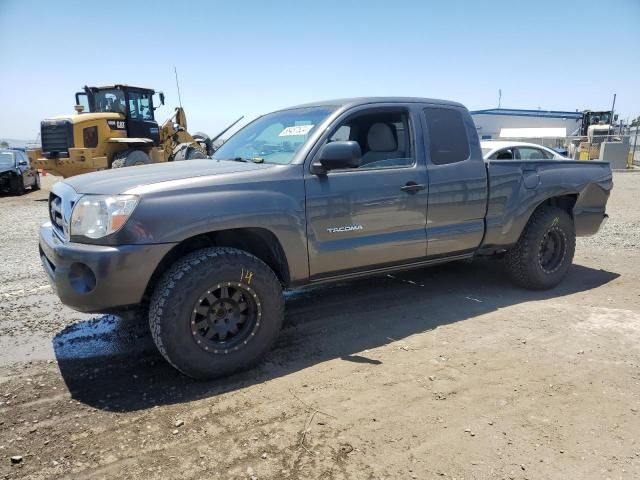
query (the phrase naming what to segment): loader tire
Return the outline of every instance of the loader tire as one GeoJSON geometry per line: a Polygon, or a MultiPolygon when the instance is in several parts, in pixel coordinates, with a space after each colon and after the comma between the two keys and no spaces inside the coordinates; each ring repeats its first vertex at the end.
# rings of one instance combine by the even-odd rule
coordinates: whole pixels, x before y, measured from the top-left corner
{"type": "Polygon", "coordinates": [[[195,140],[204,148],[207,155],[213,155],[213,144],[210,137],[206,133],[200,132],[196,132],[193,136],[194,140],[195,140]]]}
{"type": "Polygon", "coordinates": [[[120,168],[140,165],[151,164],[151,159],[145,152],[141,150],[128,149],[117,153],[114,157],[110,168],[120,168]]]}
{"type": "Polygon", "coordinates": [[[178,161],[198,159],[203,159],[207,158],[206,154],[191,144],[187,143],[182,144],[177,146],[174,150],[173,161],[178,161]]]}

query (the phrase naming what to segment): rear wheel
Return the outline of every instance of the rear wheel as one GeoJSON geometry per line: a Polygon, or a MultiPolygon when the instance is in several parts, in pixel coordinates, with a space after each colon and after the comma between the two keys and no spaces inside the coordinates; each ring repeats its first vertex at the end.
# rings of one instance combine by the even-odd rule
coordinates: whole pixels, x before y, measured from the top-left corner
{"type": "Polygon", "coordinates": [[[112,163],[111,168],[118,168],[149,164],[151,163],[151,159],[144,151],[140,150],[128,149],[117,153],[114,157],[112,163]]]}
{"type": "Polygon", "coordinates": [[[575,230],[572,218],[566,211],[556,207],[545,206],[536,210],[529,221],[516,245],[507,252],[505,259],[507,271],[512,280],[519,286],[532,289],[548,289],[557,285],[567,273],[571,265],[575,250],[575,230]]]}
{"type": "Polygon", "coordinates": [[[151,332],[159,351],[170,364],[188,376],[201,379],[218,377],[247,368],[261,359],[274,343],[282,326],[284,314],[284,303],[280,282],[272,270],[258,258],[243,251],[230,248],[207,248],[190,254],[180,260],[164,274],[155,289],[151,299],[149,317],[151,332]]]}

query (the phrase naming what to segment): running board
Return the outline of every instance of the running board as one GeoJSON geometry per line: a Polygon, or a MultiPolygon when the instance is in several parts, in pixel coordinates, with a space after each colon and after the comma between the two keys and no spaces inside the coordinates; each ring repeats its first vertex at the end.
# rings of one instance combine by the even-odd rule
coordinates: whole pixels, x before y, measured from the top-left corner
{"type": "Polygon", "coordinates": [[[309,284],[317,284],[354,279],[379,275],[393,272],[409,270],[446,263],[453,261],[470,259],[474,257],[474,252],[457,255],[426,260],[415,263],[390,266],[364,271],[352,272],[344,274],[310,279],[309,284]]]}

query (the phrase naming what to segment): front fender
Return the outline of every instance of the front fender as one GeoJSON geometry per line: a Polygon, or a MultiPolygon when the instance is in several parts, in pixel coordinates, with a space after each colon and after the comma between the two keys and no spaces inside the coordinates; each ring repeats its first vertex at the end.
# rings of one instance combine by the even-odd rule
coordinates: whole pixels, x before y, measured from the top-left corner
{"type": "Polygon", "coordinates": [[[304,199],[304,186],[299,176],[288,178],[258,182],[249,182],[243,184],[198,185],[197,181],[192,185],[172,192],[160,191],[142,195],[139,204],[124,228],[109,240],[115,244],[145,244],[178,243],[194,236],[223,230],[249,228],[261,228],[269,231],[277,238],[286,254],[292,282],[308,277],[308,264],[304,199]]]}

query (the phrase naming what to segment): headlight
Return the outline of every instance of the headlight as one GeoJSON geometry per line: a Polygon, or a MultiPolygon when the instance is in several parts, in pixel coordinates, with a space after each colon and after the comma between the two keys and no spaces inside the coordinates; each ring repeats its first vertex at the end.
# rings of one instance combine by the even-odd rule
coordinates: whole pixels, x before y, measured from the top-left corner
{"type": "Polygon", "coordinates": [[[100,238],[118,231],[126,222],[134,210],[139,200],[137,196],[133,195],[117,195],[113,196],[101,195],[84,195],[78,200],[73,209],[71,219],[70,232],[70,236],[79,235],[94,239],[100,238]]]}

